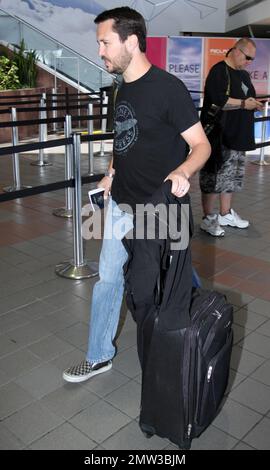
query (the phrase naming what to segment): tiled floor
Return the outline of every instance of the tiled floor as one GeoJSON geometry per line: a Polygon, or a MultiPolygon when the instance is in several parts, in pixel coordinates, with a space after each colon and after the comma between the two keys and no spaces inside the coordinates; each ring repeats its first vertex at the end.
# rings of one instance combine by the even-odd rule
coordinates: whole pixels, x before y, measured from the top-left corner
{"type": "MultiPolygon", "coordinates": [[[[72,257],[72,221],[58,218],[52,215],[51,210],[64,204],[63,192],[59,191],[0,204],[0,449],[176,449],[169,441],[155,437],[146,440],[137,424],[140,396],[140,370],[136,349],[136,327],[124,307],[118,340],[118,352],[111,371],[80,385],[65,384],[62,380],[62,370],[82,359],[87,348],[89,305],[94,279],[75,281],[58,277],[54,272],[56,264],[72,257]]],[[[192,445],[192,449],[270,449],[270,188],[269,183],[270,167],[260,167],[247,163],[246,189],[235,198],[234,208],[252,221],[248,230],[227,229],[224,239],[215,239],[199,230],[201,211],[197,177],[193,179],[191,192],[196,225],[196,230],[193,242],[193,261],[205,285],[224,291],[235,307],[234,324],[235,339],[231,365],[230,383],[223,408],[211,426],[192,445]]],[[[28,165],[36,156],[21,155],[21,183],[34,185],[64,179],[63,155],[50,155],[53,166],[44,168],[28,165]]],[[[11,184],[11,162],[9,157],[0,157],[0,188],[11,184]]],[[[100,242],[91,240],[86,243],[87,258],[98,260],[100,242]]],[[[96,173],[106,166],[105,159],[95,157],[96,173]]],[[[85,172],[87,165],[85,156],[81,167],[85,172]]],[[[85,187],[83,201],[87,203],[85,187]]]]}

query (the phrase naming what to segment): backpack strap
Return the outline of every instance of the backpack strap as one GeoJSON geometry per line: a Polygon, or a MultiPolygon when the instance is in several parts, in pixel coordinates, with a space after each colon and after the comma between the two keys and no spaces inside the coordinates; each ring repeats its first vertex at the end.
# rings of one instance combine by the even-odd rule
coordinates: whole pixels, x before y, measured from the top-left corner
{"type": "Polygon", "coordinates": [[[226,94],[225,92],[226,96],[230,96],[231,81],[230,74],[228,68],[228,67],[225,61],[224,60],[225,65],[225,68],[228,81],[227,85],[226,94]]]}

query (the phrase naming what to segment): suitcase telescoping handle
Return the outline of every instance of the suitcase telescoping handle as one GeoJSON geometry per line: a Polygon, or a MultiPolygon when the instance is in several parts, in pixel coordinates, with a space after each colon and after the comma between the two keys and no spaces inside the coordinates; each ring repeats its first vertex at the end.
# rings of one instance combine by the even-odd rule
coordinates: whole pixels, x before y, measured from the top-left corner
{"type": "MultiPolygon", "coordinates": [[[[180,228],[185,223],[185,230],[188,230],[188,242],[186,246],[182,246],[178,249],[167,250],[167,264],[162,262],[163,269],[160,274],[158,281],[159,302],[159,324],[160,328],[168,330],[180,329],[188,327],[191,323],[190,318],[190,310],[192,291],[192,270],[191,259],[190,240],[193,230],[193,222],[189,195],[186,195],[182,198],[177,198],[170,194],[168,197],[178,205],[177,210],[178,217],[180,217],[180,228]],[[181,210],[181,204],[189,204],[186,211],[181,210]]],[[[171,188],[171,181],[166,181],[163,186],[166,186],[166,194],[171,188]]],[[[170,246],[175,247],[175,244],[170,246]]]]}

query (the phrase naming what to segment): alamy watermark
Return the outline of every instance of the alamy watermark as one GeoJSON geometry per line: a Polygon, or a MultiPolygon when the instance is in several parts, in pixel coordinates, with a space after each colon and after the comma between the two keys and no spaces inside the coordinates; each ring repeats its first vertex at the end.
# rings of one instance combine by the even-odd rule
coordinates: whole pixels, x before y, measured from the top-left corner
{"type": "Polygon", "coordinates": [[[135,209],[136,215],[134,219],[134,212],[131,206],[124,204],[112,206],[110,203],[102,212],[97,206],[95,212],[90,204],[85,205],[82,209],[82,216],[86,217],[82,225],[82,235],[85,240],[106,238],[105,239],[115,238],[121,240],[124,236],[129,239],[142,239],[151,240],[155,239],[164,240],[170,240],[171,246],[171,250],[184,250],[189,246],[190,232],[190,208],[188,204],[160,204],[154,205],[149,203],[147,204],[137,204],[135,209]]]}

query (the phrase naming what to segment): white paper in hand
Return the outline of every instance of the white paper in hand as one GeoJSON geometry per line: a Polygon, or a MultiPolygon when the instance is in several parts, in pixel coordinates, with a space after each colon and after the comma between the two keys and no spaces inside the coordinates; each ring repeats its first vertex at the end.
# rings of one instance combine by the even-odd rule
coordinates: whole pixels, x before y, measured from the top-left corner
{"type": "Polygon", "coordinates": [[[97,189],[90,190],[88,193],[91,206],[92,210],[95,211],[99,209],[103,209],[104,207],[104,189],[102,188],[95,188],[97,189]]]}

